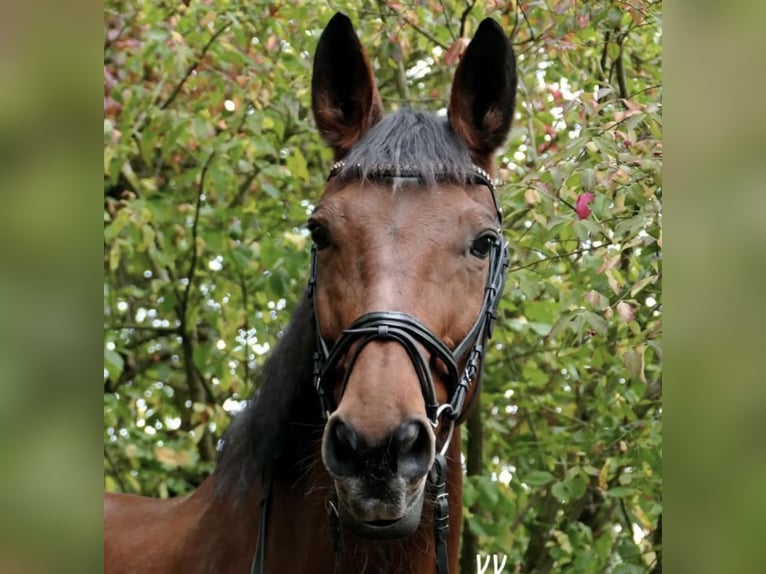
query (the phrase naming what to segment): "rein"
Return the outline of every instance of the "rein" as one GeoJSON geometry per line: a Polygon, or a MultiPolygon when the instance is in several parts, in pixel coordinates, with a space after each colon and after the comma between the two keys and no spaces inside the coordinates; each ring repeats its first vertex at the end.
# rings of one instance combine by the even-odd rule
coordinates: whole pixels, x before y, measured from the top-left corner
{"type": "MultiPolygon", "coordinates": [[[[313,384],[318,394],[325,423],[336,407],[333,401],[330,375],[354,344],[359,343],[349,357],[343,376],[341,390],[342,395],[356,361],[364,347],[371,342],[380,340],[395,341],[404,347],[414,367],[425,402],[427,416],[435,431],[444,417],[448,422],[447,435],[442,447],[438,449],[428,476],[428,485],[434,500],[434,513],[433,517],[437,574],[448,574],[447,536],[449,528],[448,494],[446,490],[446,453],[456,424],[462,422],[470,405],[464,403],[472,384],[481,385],[484,352],[493,328],[509,262],[508,245],[499,235],[491,248],[489,269],[480,312],[469,332],[455,348],[451,349],[421,321],[405,313],[393,311],[376,311],[359,316],[330,346],[320,332],[315,299],[317,280],[317,249],[312,245],[311,265],[308,294],[313,308],[316,345],[313,357],[313,384]],[[420,345],[433,357],[437,357],[447,368],[448,401],[439,405],[428,360],[421,350],[420,345]],[[464,360],[466,365],[460,373],[457,365],[464,360]]],[[[257,547],[250,574],[265,574],[266,529],[271,491],[271,480],[267,477],[264,482],[264,496],[261,502],[261,517],[257,547]]],[[[381,180],[396,178],[421,178],[417,166],[380,165],[365,174],[366,179],[381,180]]],[[[473,165],[465,183],[483,185],[489,189],[497,214],[499,229],[502,217],[491,176],[479,166],[473,165]]],[[[333,503],[328,501],[328,510],[335,550],[335,573],[339,568],[341,535],[337,512],[333,503]]],[[[342,173],[345,179],[362,177],[361,169],[339,161],[334,164],[328,176],[328,181],[342,173]]],[[[479,392],[478,387],[472,398],[479,392]]]]}

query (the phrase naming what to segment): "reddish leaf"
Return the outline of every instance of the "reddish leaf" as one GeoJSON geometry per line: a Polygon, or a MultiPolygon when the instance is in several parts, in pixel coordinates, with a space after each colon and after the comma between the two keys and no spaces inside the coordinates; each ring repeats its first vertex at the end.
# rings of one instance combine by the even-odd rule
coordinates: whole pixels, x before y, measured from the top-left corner
{"type": "Polygon", "coordinates": [[[464,38],[460,38],[453,43],[447,51],[445,55],[445,63],[448,65],[454,65],[458,63],[463,53],[467,47],[470,39],[464,38]]]}
{"type": "Polygon", "coordinates": [[[594,194],[586,192],[579,195],[576,201],[575,210],[579,219],[582,220],[587,218],[591,214],[591,210],[588,205],[595,199],[594,194]]]}

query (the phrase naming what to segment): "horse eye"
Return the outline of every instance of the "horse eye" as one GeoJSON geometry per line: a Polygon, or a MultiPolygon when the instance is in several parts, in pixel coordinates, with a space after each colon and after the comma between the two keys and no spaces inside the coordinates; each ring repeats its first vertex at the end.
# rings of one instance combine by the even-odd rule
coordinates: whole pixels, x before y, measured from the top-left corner
{"type": "Polygon", "coordinates": [[[487,258],[491,251],[497,240],[496,236],[493,234],[484,234],[473,240],[470,247],[471,254],[482,259],[487,258]]]}
{"type": "Polygon", "coordinates": [[[311,235],[314,244],[319,251],[330,246],[331,242],[329,232],[327,228],[314,220],[308,222],[308,229],[311,235]]]}

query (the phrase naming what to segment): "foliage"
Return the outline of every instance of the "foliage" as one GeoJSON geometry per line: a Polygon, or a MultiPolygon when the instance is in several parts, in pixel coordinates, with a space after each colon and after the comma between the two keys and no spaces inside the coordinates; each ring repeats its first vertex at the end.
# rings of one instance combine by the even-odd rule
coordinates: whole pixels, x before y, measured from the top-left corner
{"type": "Polygon", "coordinates": [[[164,497],[189,493],[212,471],[216,442],[250,388],[251,376],[286,323],[308,275],[305,221],[331,163],[330,153],[318,140],[309,108],[311,57],[321,29],[336,9],[349,14],[370,54],[385,105],[444,108],[458,56],[483,16],[494,16],[509,33],[517,51],[520,81],[516,120],[508,145],[498,156],[501,197],[512,254],[510,276],[487,365],[481,407],[484,457],[464,485],[466,525],[482,552],[508,554],[508,571],[624,574],[651,570],[661,557],[661,203],[661,17],[659,3],[642,0],[491,2],[438,1],[402,2],[237,2],[210,0],[175,3],[107,0],[105,5],[104,128],[104,451],[106,488],[164,497]],[[593,193],[594,200],[582,211],[583,193],[593,193]]]}

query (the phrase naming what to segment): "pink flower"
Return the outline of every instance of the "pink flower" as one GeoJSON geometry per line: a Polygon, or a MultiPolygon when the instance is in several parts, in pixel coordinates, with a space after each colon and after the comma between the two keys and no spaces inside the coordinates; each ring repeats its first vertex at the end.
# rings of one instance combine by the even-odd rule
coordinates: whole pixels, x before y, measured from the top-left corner
{"type": "Polygon", "coordinates": [[[576,201],[575,210],[579,219],[582,220],[586,218],[591,214],[591,210],[588,206],[595,198],[593,194],[589,192],[586,192],[579,195],[576,201]]]}

